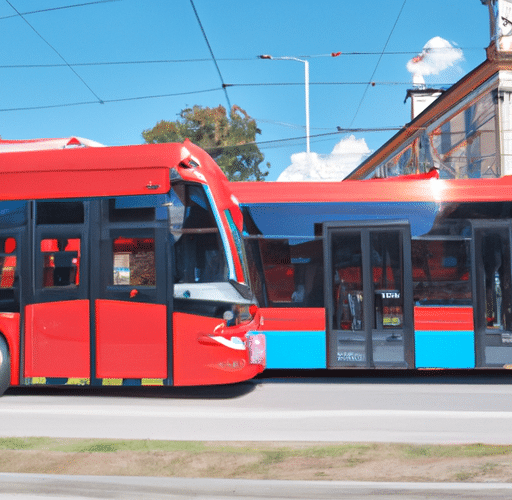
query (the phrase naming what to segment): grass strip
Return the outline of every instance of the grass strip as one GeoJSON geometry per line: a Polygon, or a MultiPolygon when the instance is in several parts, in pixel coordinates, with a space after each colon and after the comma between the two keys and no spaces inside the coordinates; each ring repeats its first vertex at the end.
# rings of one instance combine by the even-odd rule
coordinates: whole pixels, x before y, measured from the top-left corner
{"type": "Polygon", "coordinates": [[[0,438],[0,472],[19,472],[59,474],[159,476],[166,477],[205,477],[263,479],[306,479],[372,481],[479,482],[491,481],[512,483],[512,446],[474,444],[457,446],[451,445],[418,445],[375,443],[202,442],[180,441],[93,439],[32,437],[28,438],[0,438]]]}

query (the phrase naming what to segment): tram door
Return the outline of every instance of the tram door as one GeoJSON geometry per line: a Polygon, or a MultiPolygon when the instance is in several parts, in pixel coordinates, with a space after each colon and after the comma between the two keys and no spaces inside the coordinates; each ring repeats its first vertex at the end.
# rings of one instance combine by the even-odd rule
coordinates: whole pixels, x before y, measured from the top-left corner
{"type": "Polygon", "coordinates": [[[512,365],[512,327],[511,276],[511,231],[510,224],[506,221],[473,221],[473,240],[474,244],[473,273],[475,338],[476,348],[476,365],[482,367],[502,367],[506,365],[512,365]]]}
{"type": "Polygon", "coordinates": [[[413,315],[410,240],[410,229],[406,223],[358,222],[354,224],[324,223],[325,282],[329,367],[388,367],[405,368],[414,366],[413,315]]]}

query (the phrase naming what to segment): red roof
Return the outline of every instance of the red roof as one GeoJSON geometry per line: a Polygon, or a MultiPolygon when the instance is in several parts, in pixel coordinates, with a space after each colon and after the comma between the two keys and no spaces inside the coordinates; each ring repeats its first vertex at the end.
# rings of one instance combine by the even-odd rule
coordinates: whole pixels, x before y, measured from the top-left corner
{"type": "Polygon", "coordinates": [[[221,193],[220,199],[228,198],[229,185],[219,168],[207,153],[189,141],[184,143],[146,144],[142,145],[109,147],[76,147],[61,149],[50,149],[0,154],[0,200],[22,199],[65,198],[96,196],[110,196],[167,192],[170,188],[170,169],[175,167],[183,179],[197,182],[208,183],[216,194],[221,193]],[[186,168],[180,165],[185,147],[198,161],[199,167],[186,168]]]}
{"type": "Polygon", "coordinates": [[[0,153],[30,151],[36,151],[52,149],[61,149],[75,147],[101,147],[104,145],[91,140],[78,137],[68,137],[66,138],[49,138],[20,140],[6,140],[0,139],[0,153]]]}
{"type": "Polygon", "coordinates": [[[297,203],[320,202],[362,202],[366,201],[399,202],[411,201],[424,202],[466,202],[470,201],[481,202],[507,200],[512,200],[512,175],[495,179],[443,180],[434,178],[423,180],[397,178],[335,182],[241,182],[231,183],[232,192],[242,204],[259,203],[297,203]]]}

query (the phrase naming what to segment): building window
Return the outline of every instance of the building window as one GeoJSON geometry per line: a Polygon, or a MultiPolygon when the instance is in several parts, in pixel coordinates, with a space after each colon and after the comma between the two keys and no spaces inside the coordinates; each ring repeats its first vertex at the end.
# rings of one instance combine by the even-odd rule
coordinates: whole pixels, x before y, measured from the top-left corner
{"type": "Polygon", "coordinates": [[[487,93],[471,104],[454,115],[445,118],[439,125],[428,127],[426,131],[417,132],[410,143],[398,152],[394,152],[368,173],[367,178],[380,177],[391,177],[412,174],[428,173],[433,167],[439,170],[440,178],[455,178],[459,179],[476,178],[494,178],[500,176],[499,165],[497,158],[496,129],[496,107],[491,93],[487,93]]]}
{"type": "Polygon", "coordinates": [[[488,178],[499,177],[498,165],[496,161],[496,139],[495,128],[496,108],[491,94],[486,94],[477,101],[445,122],[430,133],[432,146],[432,155],[442,178],[488,178]]]}

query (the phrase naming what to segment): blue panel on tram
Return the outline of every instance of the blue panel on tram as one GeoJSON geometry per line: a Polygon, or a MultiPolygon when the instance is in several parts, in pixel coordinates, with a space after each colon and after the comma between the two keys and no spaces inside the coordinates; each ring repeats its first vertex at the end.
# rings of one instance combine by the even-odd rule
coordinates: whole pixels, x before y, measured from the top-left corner
{"type": "Polygon", "coordinates": [[[266,341],[267,359],[266,369],[322,369],[326,368],[326,331],[265,331],[266,341]]]}
{"type": "Polygon", "coordinates": [[[455,331],[415,331],[415,340],[416,368],[439,368],[454,369],[475,368],[475,344],[473,331],[455,331]]]}

